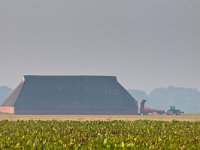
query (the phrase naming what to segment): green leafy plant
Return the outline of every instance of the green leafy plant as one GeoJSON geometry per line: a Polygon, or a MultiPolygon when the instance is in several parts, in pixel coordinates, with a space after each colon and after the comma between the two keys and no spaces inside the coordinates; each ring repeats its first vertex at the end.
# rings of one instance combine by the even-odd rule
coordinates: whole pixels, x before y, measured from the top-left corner
{"type": "Polygon", "coordinates": [[[182,122],[174,121],[170,122],[158,121],[144,121],[138,120],[140,121],[0,121],[0,149],[74,149],[78,150],[85,149],[112,149],[110,150],[117,149],[167,149],[200,149],[200,122],[182,122]]]}

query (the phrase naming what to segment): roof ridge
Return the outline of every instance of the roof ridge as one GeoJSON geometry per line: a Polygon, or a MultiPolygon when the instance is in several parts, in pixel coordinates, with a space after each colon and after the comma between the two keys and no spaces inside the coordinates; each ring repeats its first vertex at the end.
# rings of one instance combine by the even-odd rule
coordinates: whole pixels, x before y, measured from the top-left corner
{"type": "Polygon", "coordinates": [[[109,75],[24,75],[26,78],[26,76],[31,77],[115,77],[117,76],[109,75]]]}

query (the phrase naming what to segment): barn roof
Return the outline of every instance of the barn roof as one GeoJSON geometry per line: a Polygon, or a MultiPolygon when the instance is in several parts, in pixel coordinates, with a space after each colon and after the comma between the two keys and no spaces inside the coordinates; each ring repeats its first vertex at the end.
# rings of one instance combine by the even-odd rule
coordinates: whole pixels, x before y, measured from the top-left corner
{"type": "Polygon", "coordinates": [[[112,76],[38,76],[26,75],[23,80],[6,101],[2,106],[15,106],[15,114],[134,114],[137,108],[137,102],[118,82],[116,77],[112,76]]]}

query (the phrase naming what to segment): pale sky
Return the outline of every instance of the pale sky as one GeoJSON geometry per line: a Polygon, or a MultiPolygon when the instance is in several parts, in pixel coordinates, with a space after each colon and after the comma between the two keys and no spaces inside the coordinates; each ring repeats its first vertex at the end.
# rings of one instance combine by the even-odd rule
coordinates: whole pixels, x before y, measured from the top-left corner
{"type": "Polygon", "coordinates": [[[45,75],[114,75],[118,77],[118,81],[126,88],[139,89],[147,91],[160,87],[166,87],[170,85],[195,88],[200,89],[200,0],[16,0],[0,0],[0,85],[5,85],[13,88],[17,86],[24,74],[45,75]]]}

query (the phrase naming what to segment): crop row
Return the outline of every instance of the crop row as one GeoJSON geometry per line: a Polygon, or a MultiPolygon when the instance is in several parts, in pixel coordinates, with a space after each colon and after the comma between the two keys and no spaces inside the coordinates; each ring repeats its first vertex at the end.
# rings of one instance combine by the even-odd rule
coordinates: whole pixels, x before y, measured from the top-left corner
{"type": "Polygon", "coordinates": [[[0,149],[93,149],[161,149],[200,149],[200,122],[182,122],[174,121],[170,122],[158,121],[143,121],[139,120],[139,121],[72,121],[0,121],[0,149]]]}

